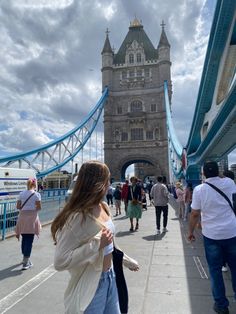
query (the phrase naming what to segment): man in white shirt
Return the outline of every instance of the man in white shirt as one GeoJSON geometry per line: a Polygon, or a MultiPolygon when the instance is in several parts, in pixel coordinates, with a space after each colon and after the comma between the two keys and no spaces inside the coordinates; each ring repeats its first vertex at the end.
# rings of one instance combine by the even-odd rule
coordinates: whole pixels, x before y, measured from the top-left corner
{"type": "Polygon", "coordinates": [[[236,192],[236,187],[234,181],[229,178],[219,178],[219,171],[217,163],[212,161],[204,163],[203,171],[206,178],[205,183],[201,184],[193,189],[192,208],[189,225],[189,232],[188,239],[193,242],[195,239],[193,232],[201,214],[202,231],[206,257],[209,269],[211,280],[212,293],[215,301],[214,308],[215,312],[219,314],[228,314],[229,312],[228,308],[229,302],[225,295],[225,287],[221,269],[224,257],[231,271],[232,284],[235,298],[236,298],[236,217],[232,209],[226,199],[212,187],[206,184],[206,182],[215,186],[223,192],[229,199],[232,203],[232,194],[236,192]]]}
{"type": "Polygon", "coordinates": [[[158,175],[157,180],[158,182],[152,188],[150,194],[153,199],[154,204],[156,211],[156,219],[157,235],[161,234],[160,233],[160,224],[161,214],[163,211],[163,232],[167,232],[167,228],[168,214],[168,209],[169,193],[167,187],[162,183],[163,181],[163,177],[158,175]]]}

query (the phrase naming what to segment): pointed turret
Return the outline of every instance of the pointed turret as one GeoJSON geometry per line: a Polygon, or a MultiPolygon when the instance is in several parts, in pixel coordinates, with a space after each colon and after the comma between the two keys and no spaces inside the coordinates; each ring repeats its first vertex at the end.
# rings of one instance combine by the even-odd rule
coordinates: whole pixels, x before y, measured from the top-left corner
{"type": "Polygon", "coordinates": [[[160,82],[163,83],[165,82],[163,81],[168,81],[169,93],[170,101],[171,99],[171,89],[172,91],[171,82],[171,76],[170,69],[171,65],[170,58],[170,45],[167,38],[164,27],[165,25],[163,20],[161,24],[162,29],[162,33],[161,34],[159,43],[157,48],[158,54],[159,65],[160,75],[160,82]]]}
{"type": "Polygon", "coordinates": [[[167,38],[164,27],[165,25],[163,20],[161,25],[162,27],[162,31],[160,39],[158,46],[159,49],[161,46],[169,47],[170,49],[170,45],[167,38]]]}
{"type": "Polygon", "coordinates": [[[103,89],[106,85],[107,86],[111,87],[112,81],[112,70],[114,54],[112,49],[111,46],[108,34],[109,34],[109,30],[107,28],[106,33],[106,37],[103,49],[101,53],[102,55],[102,73],[103,89]]]}
{"type": "Polygon", "coordinates": [[[161,24],[162,28],[162,31],[159,43],[157,48],[159,60],[166,60],[170,61],[170,45],[167,38],[164,27],[165,25],[163,20],[161,24]]]}
{"type": "Polygon", "coordinates": [[[108,35],[109,31],[107,29],[106,33],[106,37],[103,49],[101,53],[102,54],[106,53],[110,53],[114,54],[113,53],[110,43],[109,37],[108,35]]]}

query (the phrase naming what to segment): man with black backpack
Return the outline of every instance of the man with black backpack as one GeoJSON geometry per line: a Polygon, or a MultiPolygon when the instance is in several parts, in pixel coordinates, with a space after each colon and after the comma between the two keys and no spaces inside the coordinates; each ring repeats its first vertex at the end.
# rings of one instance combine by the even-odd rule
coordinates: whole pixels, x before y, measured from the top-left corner
{"type": "Polygon", "coordinates": [[[235,300],[236,298],[236,218],[233,207],[232,196],[236,191],[236,187],[234,181],[226,177],[220,179],[218,165],[214,160],[210,162],[206,162],[203,167],[203,173],[206,178],[205,182],[194,188],[192,202],[191,206],[192,208],[189,225],[189,233],[188,237],[189,241],[194,241],[195,239],[193,232],[201,214],[202,231],[204,243],[206,259],[208,264],[211,281],[212,292],[215,303],[213,307],[216,313],[223,314],[228,314],[229,312],[228,308],[229,302],[225,294],[225,289],[222,271],[222,264],[224,257],[230,269],[235,300]]]}

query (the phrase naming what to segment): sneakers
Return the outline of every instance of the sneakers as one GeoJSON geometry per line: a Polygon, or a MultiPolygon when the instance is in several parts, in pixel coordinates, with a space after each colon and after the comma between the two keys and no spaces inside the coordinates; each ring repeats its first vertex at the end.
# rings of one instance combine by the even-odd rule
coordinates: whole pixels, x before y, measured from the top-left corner
{"type": "Polygon", "coordinates": [[[229,269],[225,266],[222,266],[222,272],[227,272],[228,270],[229,269]]]}
{"type": "Polygon", "coordinates": [[[161,231],[160,233],[160,229],[157,229],[157,235],[160,235],[161,231]]]}
{"type": "Polygon", "coordinates": [[[229,312],[228,308],[221,309],[217,308],[216,304],[214,304],[213,308],[216,313],[221,314],[229,314],[229,312]]]}
{"type": "Polygon", "coordinates": [[[33,264],[29,259],[27,262],[23,263],[22,270],[26,270],[32,267],[33,265],[33,264]]]}
{"type": "Polygon", "coordinates": [[[168,229],[167,228],[163,228],[162,232],[163,230],[163,234],[164,233],[168,232],[168,229]]]}

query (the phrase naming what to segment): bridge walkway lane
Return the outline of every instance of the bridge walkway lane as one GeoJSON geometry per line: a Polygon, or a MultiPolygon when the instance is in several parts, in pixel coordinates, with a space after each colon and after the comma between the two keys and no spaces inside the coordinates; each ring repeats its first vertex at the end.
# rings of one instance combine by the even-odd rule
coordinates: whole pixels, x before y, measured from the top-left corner
{"type": "MultiPolygon", "coordinates": [[[[140,231],[129,233],[129,220],[123,215],[114,218],[117,232],[117,241],[126,253],[139,261],[140,271],[136,273],[126,270],[125,271],[129,292],[129,314],[213,314],[212,306],[213,302],[210,289],[209,275],[204,255],[201,232],[197,231],[197,241],[192,244],[188,243],[186,238],[187,230],[187,223],[179,221],[176,217],[174,209],[170,206],[169,215],[168,232],[157,236],[155,228],[155,211],[153,207],[148,207],[148,210],[143,212],[143,216],[140,222],[140,231]]],[[[15,314],[64,314],[63,295],[68,278],[67,272],[57,273],[53,267],[54,246],[50,234],[50,226],[45,226],[42,231],[39,240],[35,240],[31,259],[35,266],[26,271],[21,271],[20,243],[14,238],[10,238],[0,243],[0,313],[15,314]]],[[[230,313],[236,313],[236,303],[233,303],[233,293],[229,273],[224,273],[227,295],[230,301],[230,313]]],[[[111,208],[114,214],[115,209],[111,208]]]]}

